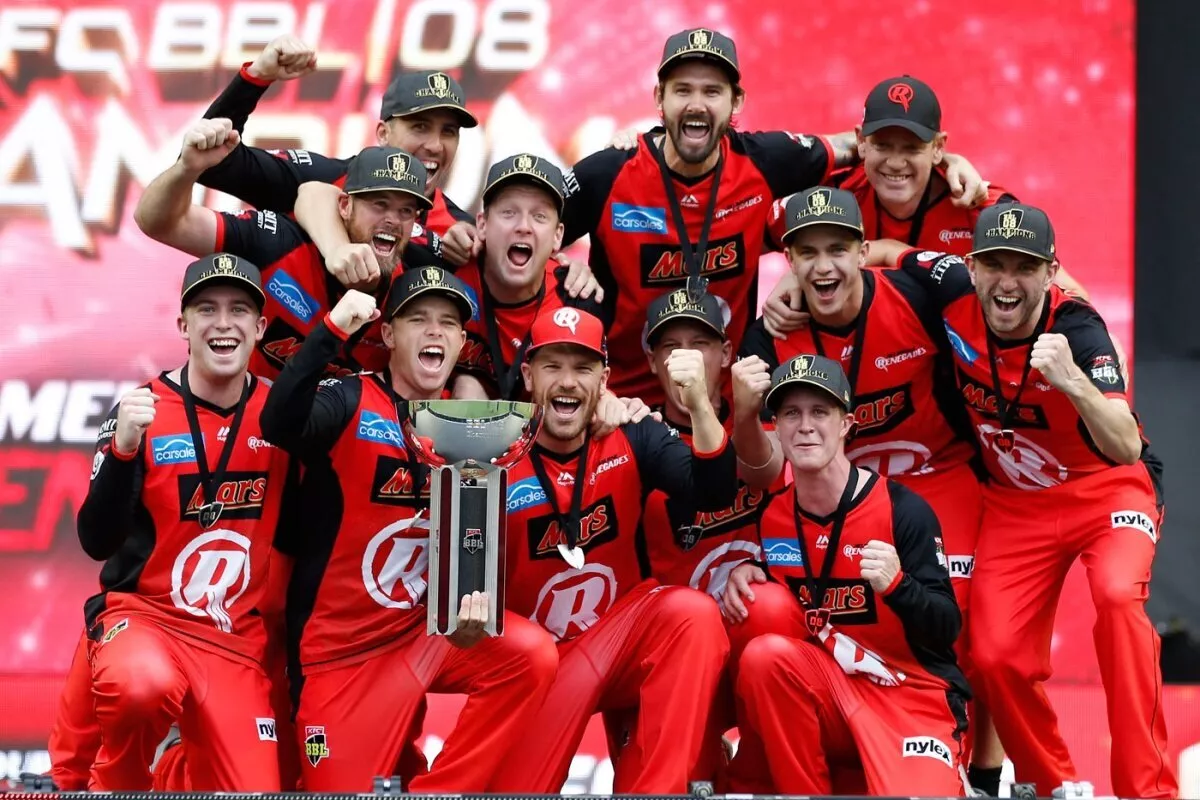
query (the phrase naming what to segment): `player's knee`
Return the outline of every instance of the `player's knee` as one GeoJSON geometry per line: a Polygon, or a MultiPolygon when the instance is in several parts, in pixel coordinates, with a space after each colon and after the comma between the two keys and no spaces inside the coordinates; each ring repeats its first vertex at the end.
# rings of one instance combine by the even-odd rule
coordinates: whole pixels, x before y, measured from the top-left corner
{"type": "Polygon", "coordinates": [[[519,672],[535,685],[549,684],[554,679],[558,665],[558,649],[553,639],[542,627],[519,618],[513,621],[506,621],[504,639],[505,648],[519,664],[519,672]]]}
{"type": "Polygon", "coordinates": [[[108,665],[97,671],[94,682],[94,691],[98,700],[97,707],[98,716],[103,715],[132,719],[150,719],[164,713],[174,714],[178,713],[177,691],[177,676],[172,664],[159,654],[150,652],[117,665],[108,665]]]}
{"type": "Polygon", "coordinates": [[[795,658],[798,641],[776,634],[766,634],[754,638],[745,646],[737,663],[736,678],[736,693],[742,697],[761,688],[773,686],[783,680],[786,672],[786,665],[795,658]]]}
{"type": "Polygon", "coordinates": [[[1017,681],[1028,682],[1035,679],[1038,673],[1037,660],[1031,652],[1029,646],[1007,632],[996,630],[984,631],[981,626],[975,625],[969,630],[967,644],[972,671],[978,682],[989,681],[1017,681]]]}
{"type": "Polygon", "coordinates": [[[731,646],[731,659],[736,659],[747,644],[756,637],[772,633],[790,637],[800,638],[804,636],[802,608],[787,588],[777,583],[770,582],[753,586],[755,602],[748,604],[748,617],[742,622],[726,626],[731,646]]]}
{"type": "MultiPolygon", "coordinates": [[[[711,597],[689,587],[673,586],[657,590],[658,616],[666,624],[685,624],[702,629],[723,631],[723,624],[719,609],[711,597]]],[[[724,639],[723,632],[720,637],[724,639]]]]}
{"type": "Polygon", "coordinates": [[[1100,575],[1093,580],[1092,595],[1098,618],[1102,619],[1106,614],[1121,613],[1141,609],[1147,595],[1145,584],[1139,583],[1121,577],[1100,575]]]}

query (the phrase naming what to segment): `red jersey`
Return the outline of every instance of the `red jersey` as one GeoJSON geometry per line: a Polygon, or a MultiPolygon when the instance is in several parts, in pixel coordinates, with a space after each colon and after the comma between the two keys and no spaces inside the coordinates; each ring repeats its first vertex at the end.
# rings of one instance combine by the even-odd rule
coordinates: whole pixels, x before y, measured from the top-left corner
{"type": "Polygon", "coordinates": [[[765,569],[771,579],[786,585],[806,608],[812,609],[812,585],[822,593],[821,607],[829,611],[826,624],[814,634],[849,675],[862,677],[882,685],[945,689],[969,696],[966,681],[957,665],[953,646],[962,622],[945,564],[937,518],[927,503],[906,487],[872,473],[865,487],[850,501],[842,528],[836,540],[831,518],[816,517],[796,507],[795,491],[787,490],[772,497],[760,522],[765,569]],[[861,575],[861,550],[871,539],[890,543],[897,549],[902,571],[886,593],[877,593],[861,575]],[[823,571],[828,558],[833,560],[828,574],[823,571]],[[803,535],[803,549],[797,537],[803,535]]]}
{"type": "Polygon", "coordinates": [[[768,363],[770,370],[800,354],[820,354],[840,361],[852,384],[856,424],[852,442],[847,444],[847,455],[854,463],[888,476],[931,474],[968,463],[974,455],[973,438],[957,398],[949,363],[949,350],[936,305],[917,279],[899,270],[862,270],[863,305],[855,321],[837,330],[812,322],[806,328],[788,333],[786,340],[775,339],[767,332],[762,319],[757,320],[744,340],[740,356],[756,355],[768,363]]]}
{"type": "MultiPolygon", "coordinates": [[[[650,493],[644,508],[647,551],[651,576],[663,584],[689,586],[717,598],[723,593],[729,574],[738,563],[759,557],[757,524],[770,493],[783,489],[784,483],[782,476],[769,491],[753,489],[738,480],[736,500],[729,506],[720,510],[696,512],[688,498],[671,498],[661,490],[650,493]]],[[[690,445],[692,441],[692,428],[668,423],[682,440],[690,445]]],[[[733,416],[725,408],[722,419],[727,434],[732,432],[733,416]]]]}
{"type": "MultiPolygon", "coordinates": [[[[965,256],[971,248],[976,221],[982,208],[1002,202],[1015,202],[1016,198],[998,186],[991,186],[984,202],[973,208],[965,209],[954,205],[945,176],[945,168],[940,165],[934,168],[937,176],[930,180],[926,193],[913,215],[905,219],[896,218],[884,208],[868,178],[864,166],[858,165],[832,173],[829,185],[844,189],[854,194],[860,208],[867,240],[890,239],[906,242],[912,247],[947,252],[965,256]]],[[[773,203],[768,222],[768,239],[774,249],[782,249],[781,241],[785,224],[783,212],[788,198],[783,198],[773,203]]]]}
{"type": "MultiPolygon", "coordinates": [[[[654,406],[663,403],[662,389],[650,371],[644,351],[645,311],[652,299],[686,283],[689,268],[652,141],[660,130],[642,135],[635,150],[623,151],[609,148],[585,158],[563,176],[568,194],[563,217],[565,227],[564,246],[589,233],[591,245],[589,264],[603,287],[613,323],[609,335],[611,376],[608,387],[619,396],[637,397],[654,406]]],[[[758,264],[763,242],[763,228],[772,200],[822,183],[833,161],[831,147],[821,138],[779,132],[746,134],[734,131],[720,142],[722,165],[697,179],[669,174],[688,239],[709,282],[709,291],[721,300],[728,316],[727,332],[736,350],[757,308],[758,264]],[[711,207],[711,225],[703,247],[699,241],[711,207]]]]}
{"type": "Polygon", "coordinates": [[[516,304],[501,303],[492,296],[483,279],[481,261],[473,260],[464,265],[455,273],[469,289],[475,312],[465,327],[467,339],[459,356],[456,371],[479,378],[487,386],[492,397],[513,400],[528,400],[520,370],[529,342],[529,334],[534,320],[540,314],[566,306],[577,308],[603,319],[604,310],[595,301],[572,298],[562,286],[569,269],[552,260],[548,265],[555,268],[546,270],[542,287],[533,298],[516,304]]]}
{"type": "MultiPolygon", "coordinates": [[[[1057,486],[1074,479],[1120,467],[1101,453],[1069,398],[1028,365],[1030,347],[1038,334],[1023,340],[1002,340],[990,334],[965,262],[957,256],[911,250],[901,258],[902,270],[921,281],[939,305],[952,350],[958,389],[983,452],[984,463],[990,478],[1007,487],[1036,490],[1057,486]],[[1001,430],[1012,430],[1012,447],[1005,447],[1001,430]]],[[[1105,396],[1127,399],[1117,354],[1102,319],[1092,306],[1052,285],[1047,294],[1039,332],[1062,333],[1067,339],[1076,363],[1105,396]]],[[[1141,458],[1156,482],[1162,467],[1145,444],[1141,458]]]]}
{"type": "Polygon", "coordinates": [[[200,400],[194,401],[202,444],[215,485],[202,488],[194,437],[187,417],[181,388],[164,373],[146,385],[161,398],[136,454],[127,459],[111,450],[117,422],[117,407],[100,429],[89,490],[78,514],[78,534],[85,550],[94,558],[106,558],[100,577],[101,592],[86,601],[85,612],[89,630],[101,621],[109,634],[126,614],[147,617],[202,649],[261,663],[267,638],[259,608],[266,603],[271,552],[288,472],[288,455],[265,441],[259,423],[268,388],[251,375],[243,414],[235,424],[236,408],[222,409],[200,400]],[[200,524],[200,508],[212,501],[223,505],[216,523],[206,528],[200,524]],[[218,476],[220,458],[226,445],[232,448],[225,471],[218,476]]]}
{"type": "Polygon", "coordinates": [[[649,418],[626,426],[605,437],[589,441],[582,471],[579,452],[563,456],[538,447],[509,470],[508,498],[506,600],[508,610],[530,617],[560,641],[574,638],[593,626],[621,596],[646,577],[643,536],[667,535],[667,530],[641,532],[642,510],[647,492],[659,489],[673,497],[693,500],[693,510],[729,507],[735,494],[736,464],[727,440],[721,452],[700,456],[660,423],[649,418]],[[578,545],[587,560],[579,570],[566,563],[557,546],[568,543],[563,522],[554,510],[569,511],[577,480],[585,481],[581,499],[578,545]],[[549,486],[538,476],[532,459],[541,459],[549,486]]]}
{"type": "Polygon", "coordinates": [[[393,394],[387,373],[322,379],[323,368],[343,342],[323,321],[275,382],[262,419],[267,437],[302,459],[305,467],[303,508],[307,509],[303,536],[290,550],[294,563],[287,608],[289,636],[298,647],[301,666],[309,672],[359,661],[398,645],[400,635],[425,623],[424,597],[427,585],[429,470],[410,458],[401,435],[399,414],[407,411],[405,402],[393,394]]]}

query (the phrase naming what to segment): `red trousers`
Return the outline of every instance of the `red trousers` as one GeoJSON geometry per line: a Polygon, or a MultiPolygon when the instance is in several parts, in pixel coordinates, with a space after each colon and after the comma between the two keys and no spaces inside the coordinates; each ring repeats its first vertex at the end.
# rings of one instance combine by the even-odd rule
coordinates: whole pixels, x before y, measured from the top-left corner
{"type": "Polygon", "coordinates": [[[197,791],[279,791],[276,733],[268,680],[261,668],[195,646],[143,616],[111,616],[103,621],[105,631],[110,633],[124,621],[128,623],[107,641],[91,642],[92,690],[103,743],[92,768],[91,789],[95,791],[148,791],[153,786],[149,766],[157,747],[174,721],[179,723],[191,786],[197,791]]]}
{"type": "Polygon", "coordinates": [[[58,714],[50,732],[48,747],[51,763],[50,776],[61,791],[86,791],[93,763],[100,748],[101,738],[92,693],[92,673],[88,658],[89,642],[85,631],[81,636],[72,659],[59,705],[58,714]]]}
{"type": "Polygon", "coordinates": [[[465,694],[469,697],[432,768],[403,788],[416,793],[488,792],[493,775],[513,746],[526,747],[532,718],[539,709],[556,673],[558,655],[551,636],[534,623],[510,613],[506,615],[504,636],[484,639],[470,649],[459,649],[443,636],[427,636],[422,626],[407,633],[403,646],[355,663],[305,675],[295,727],[302,746],[302,780],[306,792],[370,792],[374,776],[391,776],[404,747],[412,738],[411,723],[427,692],[465,694]]]}
{"type": "Polygon", "coordinates": [[[639,713],[633,741],[620,755],[620,775],[615,778],[615,793],[660,794],[686,794],[689,779],[699,758],[710,709],[729,648],[717,606],[710,597],[687,587],[662,587],[653,581],[644,581],[619,600],[597,624],[578,637],[559,645],[559,673],[539,713],[521,733],[521,746],[512,750],[490,787],[493,792],[559,794],[591,715],[598,710],[637,708],[639,713]]]}
{"type": "Polygon", "coordinates": [[[1160,640],[1144,609],[1161,516],[1147,471],[1141,464],[1116,468],[1038,492],[986,486],[984,520],[972,588],[971,651],[980,678],[976,686],[994,714],[997,731],[1015,767],[1018,780],[1037,783],[1039,796],[1047,796],[1065,780],[1076,780],[1076,773],[1042,683],[1051,675],[1050,647],[1055,615],[1064,579],[1076,557],[1083,561],[1097,615],[1094,634],[1113,742],[1111,761],[1113,791],[1120,797],[1158,798],[1178,797],[1178,785],[1168,758],[1161,692],[1160,640]]]}
{"type": "Polygon", "coordinates": [[[963,796],[965,789],[955,734],[957,724],[944,691],[883,686],[848,676],[823,647],[810,641],[770,634],[758,637],[747,646],[738,665],[737,693],[746,717],[738,722],[743,734],[751,729],[765,747],[770,776],[778,793],[826,796],[834,791],[831,767],[861,768],[870,795],[963,796]]]}

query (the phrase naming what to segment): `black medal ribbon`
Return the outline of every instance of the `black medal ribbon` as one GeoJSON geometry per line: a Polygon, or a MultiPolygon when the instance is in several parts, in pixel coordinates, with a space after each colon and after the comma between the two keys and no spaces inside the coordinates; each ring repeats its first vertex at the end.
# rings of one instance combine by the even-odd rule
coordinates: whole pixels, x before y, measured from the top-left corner
{"type": "MultiPolygon", "coordinates": [[[[520,366],[530,343],[530,334],[526,334],[518,348],[512,364],[506,364],[504,360],[498,321],[495,311],[496,301],[488,288],[486,279],[481,275],[482,300],[480,313],[484,321],[494,376],[497,383],[500,398],[512,400],[514,390],[517,386],[517,379],[520,374],[520,366]]],[[[546,294],[546,284],[544,279],[535,298],[536,304],[534,315],[535,321],[540,313],[546,294]]]]}
{"type": "Polygon", "coordinates": [[[838,546],[845,522],[858,480],[858,469],[852,466],[847,482],[832,517],[828,546],[819,574],[814,577],[803,530],[803,523],[798,502],[793,497],[793,512],[797,541],[800,552],[806,587],[809,593],[810,603],[805,612],[805,625],[815,638],[830,619],[830,610],[824,607],[825,592],[838,554],[838,546]]]}
{"type": "Polygon", "coordinates": [[[690,302],[697,304],[708,286],[708,280],[702,276],[711,227],[715,216],[715,210],[725,159],[718,142],[718,160],[714,169],[709,198],[697,244],[693,247],[683,219],[682,208],[675,189],[671,171],[667,165],[664,151],[647,138],[646,142],[658,165],[672,217],[688,273],[686,288],[690,302]]]}
{"type": "Polygon", "coordinates": [[[1005,397],[997,363],[997,349],[996,338],[990,328],[984,314],[984,324],[992,386],[996,401],[999,431],[993,439],[998,449],[1005,453],[1011,453],[1015,444],[1015,432],[1010,426],[1012,416],[1017,409],[1032,367],[1031,362],[1032,346],[1045,331],[1048,325],[1051,308],[1049,295],[1044,298],[1042,313],[1031,337],[1029,349],[1025,356],[1020,379],[1015,394],[1010,404],[1005,397]]]}
{"type": "Polygon", "coordinates": [[[574,478],[571,503],[567,513],[563,514],[557,502],[555,484],[550,481],[541,454],[536,447],[530,451],[530,459],[536,475],[566,540],[569,549],[574,550],[578,545],[581,533],[580,526],[583,495],[591,437],[585,437],[579,456],[574,478]]]}
{"type": "Polygon", "coordinates": [[[220,452],[215,470],[209,469],[203,434],[199,421],[195,397],[191,392],[188,374],[188,365],[184,364],[180,372],[180,382],[184,407],[194,448],[201,492],[204,503],[198,510],[198,521],[203,529],[212,528],[220,518],[224,505],[217,497],[232,454],[250,393],[251,380],[245,380],[240,398],[234,409],[226,440],[220,452]]]}
{"type": "MultiPolygon", "coordinates": [[[[403,428],[404,421],[408,418],[408,401],[404,398],[394,389],[390,367],[387,367],[379,377],[392,403],[397,424],[398,434],[403,428]]],[[[430,468],[409,454],[402,440],[396,443],[400,449],[405,451],[405,460],[409,471],[412,476],[415,498],[418,502],[429,478],[430,468]]]]}

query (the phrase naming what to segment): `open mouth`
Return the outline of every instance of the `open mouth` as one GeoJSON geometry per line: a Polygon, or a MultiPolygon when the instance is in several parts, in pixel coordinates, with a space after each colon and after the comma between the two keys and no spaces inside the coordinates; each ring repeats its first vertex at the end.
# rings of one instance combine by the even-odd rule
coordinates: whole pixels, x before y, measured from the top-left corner
{"type": "Polygon", "coordinates": [[[392,256],[398,244],[398,240],[396,236],[386,233],[376,233],[371,240],[372,247],[377,256],[388,258],[392,256]]]}
{"type": "Polygon", "coordinates": [[[422,367],[434,372],[439,371],[444,363],[445,359],[445,355],[444,348],[440,345],[430,345],[422,348],[418,354],[418,360],[422,367]]]}
{"type": "Polygon", "coordinates": [[[229,355],[236,351],[239,343],[236,339],[228,338],[215,338],[208,340],[208,345],[211,351],[221,356],[229,355]]]}
{"type": "Polygon", "coordinates": [[[523,267],[528,264],[532,257],[533,253],[533,249],[531,245],[524,243],[516,243],[509,247],[507,253],[507,258],[514,266],[523,267]]]}
{"type": "Polygon", "coordinates": [[[427,176],[427,181],[432,181],[435,175],[438,171],[440,167],[439,163],[437,161],[427,160],[423,160],[422,163],[426,170],[427,176]]]}
{"type": "Polygon", "coordinates": [[[551,398],[550,404],[552,409],[559,418],[566,419],[571,419],[579,412],[582,406],[580,399],[568,396],[559,395],[551,398]]]}
{"type": "Polygon", "coordinates": [[[682,133],[684,138],[695,141],[702,141],[706,140],[712,127],[706,119],[691,119],[685,121],[682,126],[682,133]]]}
{"type": "Polygon", "coordinates": [[[829,300],[834,298],[841,282],[839,279],[832,278],[828,279],[813,280],[812,285],[818,297],[822,300],[829,300]]]}
{"type": "Polygon", "coordinates": [[[896,175],[881,173],[881,175],[887,184],[898,185],[902,185],[908,181],[911,176],[907,175],[896,175]]]}
{"type": "Polygon", "coordinates": [[[994,306],[1003,313],[1011,313],[1017,310],[1021,302],[1019,297],[1003,295],[997,295],[992,298],[994,306]]]}

